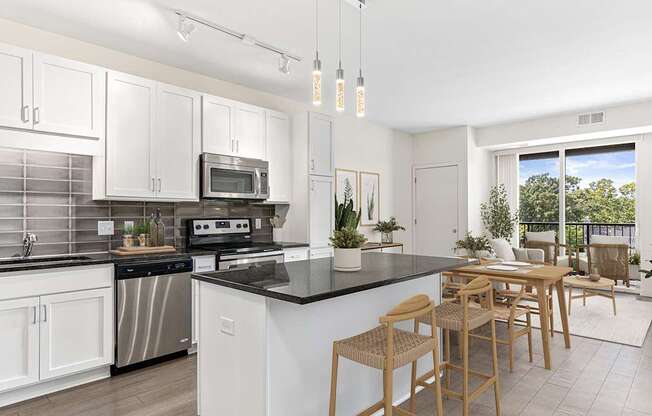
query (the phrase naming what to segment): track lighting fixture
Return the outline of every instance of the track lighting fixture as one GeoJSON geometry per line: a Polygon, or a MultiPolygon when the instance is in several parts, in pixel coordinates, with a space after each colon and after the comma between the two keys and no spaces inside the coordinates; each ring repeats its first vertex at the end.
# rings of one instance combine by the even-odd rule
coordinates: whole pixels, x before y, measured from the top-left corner
{"type": "Polygon", "coordinates": [[[180,38],[186,43],[190,38],[191,34],[195,29],[194,24],[188,21],[185,15],[181,14],[179,16],[178,29],[177,33],[180,38]]]}

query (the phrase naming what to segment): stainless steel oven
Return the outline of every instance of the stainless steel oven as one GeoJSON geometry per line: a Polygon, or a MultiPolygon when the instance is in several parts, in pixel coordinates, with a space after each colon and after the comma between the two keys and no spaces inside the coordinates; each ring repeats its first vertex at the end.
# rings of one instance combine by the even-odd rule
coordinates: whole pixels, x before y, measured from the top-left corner
{"type": "Polygon", "coordinates": [[[218,270],[223,270],[246,269],[256,265],[272,263],[284,263],[284,254],[282,250],[271,250],[271,251],[255,253],[242,254],[222,255],[220,256],[218,264],[218,270]]]}
{"type": "Polygon", "coordinates": [[[219,198],[265,200],[269,197],[268,162],[262,160],[237,157],[233,156],[204,153],[201,157],[201,168],[202,198],[219,198]]]}

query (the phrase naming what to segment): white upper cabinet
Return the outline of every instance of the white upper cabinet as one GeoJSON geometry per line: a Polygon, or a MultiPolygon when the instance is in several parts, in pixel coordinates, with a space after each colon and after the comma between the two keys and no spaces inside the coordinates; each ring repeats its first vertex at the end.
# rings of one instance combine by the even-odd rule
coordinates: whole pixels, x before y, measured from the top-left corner
{"type": "Polygon", "coordinates": [[[309,173],[314,175],[333,176],[334,172],[334,158],[333,143],[334,137],[333,133],[334,127],[334,123],[331,117],[317,113],[310,113],[309,120],[309,173]]]}
{"type": "Polygon", "coordinates": [[[235,122],[236,102],[224,98],[207,95],[202,95],[202,130],[203,134],[202,145],[202,151],[209,153],[230,155],[235,154],[235,122]]]}
{"type": "Polygon", "coordinates": [[[291,199],[292,181],[292,154],[290,130],[290,121],[288,116],[282,113],[266,111],[266,154],[269,166],[270,195],[269,200],[275,202],[289,202],[291,199]]]}
{"type": "Polygon", "coordinates": [[[330,177],[310,175],[309,182],[309,210],[310,214],[309,225],[309,242],[311,248],[329,247],[329,238],[331,234],[334,214],[333,186],[333,179],[330,177]]]}
{"type": "Polygon", "coordinates": [[[15,300],[0,301],[0,353],[2,357],[0,364],[0,391],[6,390],[39,382],[39,328],[38,315],[39,297],[32,297],[15,300]]]}
{"type": "Polygon", "coordinates": [[[105,72],[102,68],[74,61],[35,52],[33,64],[33,125],[35,130],[54,133],[98,138],[102,136],[105,98],[105,72]]]}
{"type": "Polygon", "coordinates": [[[32,98],[32,51],[26,50],[8,45],[0,44],[0,125],[15,128],[31,128],[32,98]]]}
{"type": "Polygon", "coordinates": [[[159,83],[157,93],[157,122],[153,150],[156,167],[157,197],[162,198],[195,200],[199,198],[199,156],[201,152],[201,134],[200,130],[201,122],[201,95],[193,91],[169,85],[159,83]]]}
{"type": "Polygon", "coordinates": [[[265,136],[265,111],[261,108],[240,103],[236,109],[235,118],[236,122],[235,141],[236,154],[243,157],[262,159],[266,159],[265,136]]]}
{"type": "Polygon", "coordinates": [[[41,381],[105,365],[111,364],[113,357],[113,297],[111,288],[100,289],[44,296],[40,297],[41,309],[40,340],[40,377],[41,381]]]}
{"type": "Polygon", "coordinates": [[[203,152],[238,156],[250,158],[265,159],[266,154],[265,143],[265,109],[215,96],[202,95],[202,130],[203,134],[202,147],[203,152]]]}
{"type": "Polygon", "coordinates": [[[155,117],[156,82],[146,79],[116,72],[109,72],[107,79],[107,120],[106,153],[106,197],[154,198],[157,185],[151,155],[155,117]]]}

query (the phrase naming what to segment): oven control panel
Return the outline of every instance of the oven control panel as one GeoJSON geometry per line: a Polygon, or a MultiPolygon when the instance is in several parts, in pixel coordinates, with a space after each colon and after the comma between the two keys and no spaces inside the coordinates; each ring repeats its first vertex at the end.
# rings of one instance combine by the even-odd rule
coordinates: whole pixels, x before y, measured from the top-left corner
{"type": "Polygon", "coordinates": [[[194,236],[224,235],[225,234],[249,234],[251,231],[250,219],[194,219],[192,222],[192,228],[194,236]]]}

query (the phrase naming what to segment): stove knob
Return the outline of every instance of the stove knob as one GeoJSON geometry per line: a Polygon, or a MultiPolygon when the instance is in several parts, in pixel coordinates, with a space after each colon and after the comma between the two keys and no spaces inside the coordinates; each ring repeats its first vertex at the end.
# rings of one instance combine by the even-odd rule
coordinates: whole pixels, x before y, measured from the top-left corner
{"type": "Polygon", "coordinates": [[[204,224],[206,225],[203,225],[203,229],[205,229],[205,230],[209,229],[209,225],[208,224],[204,224]]]}
{"type": "Polygon", "coordinates": [[[200,226],[199,224],[195,226],[195,228],[196,230],[200,230],[202,228],[201,225],[200,226]]]}
{"type": "Polygon", "coordinates": [[[246,224],[243,224],[244,229],[245,228],[248,228],[248,224],[244,223],[246,224]]]}
{"type": "Polygon", "coordinates": [[[241,224],[237,224],[236,227],[237,228],[242,228],[242,225],[241,224]]]}

